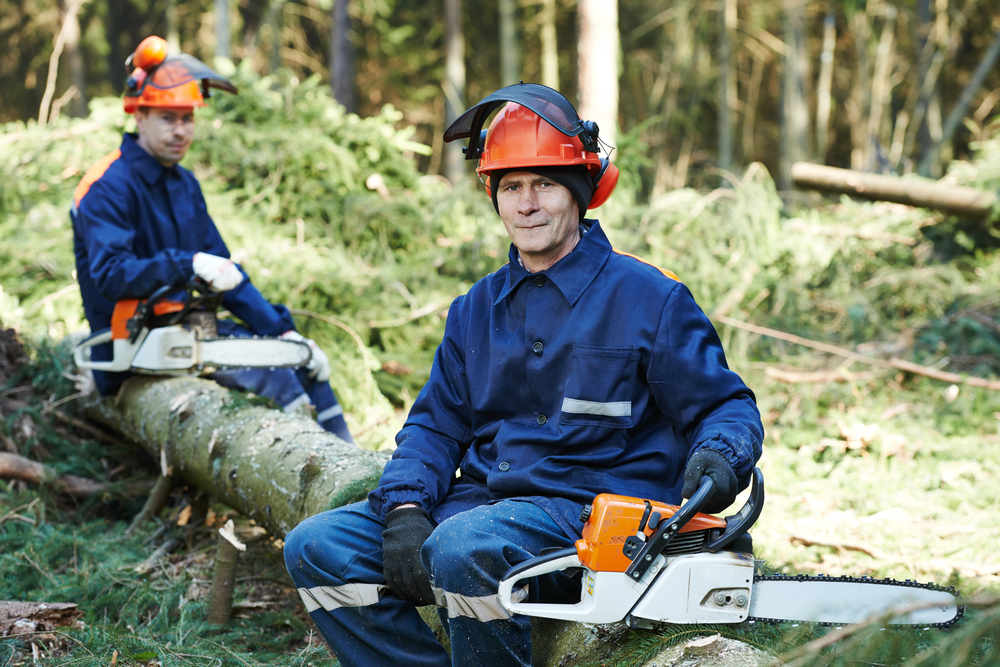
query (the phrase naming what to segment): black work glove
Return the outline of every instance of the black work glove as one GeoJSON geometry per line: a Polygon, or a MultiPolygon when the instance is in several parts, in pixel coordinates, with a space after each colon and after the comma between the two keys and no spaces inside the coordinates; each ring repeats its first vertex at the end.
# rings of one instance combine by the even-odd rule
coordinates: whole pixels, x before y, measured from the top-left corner
{"type": "Polygon", "coordinates": [[[434,529],[426,512],[418,507],[406,507],[391,510],[386,516],[386,528],[383,532],[383,570],[386,582],[391,591],[401,598],[410,601],[419,606],[433,604],[435,600],[428,575],[420,560],[420,549],[434,529]]]}
{"type": "Polygon", "coordinates": [[[715,485],[713,493],[701,511],[708,513],[716,513],[722,511],[734,502],[738,491],[737,486],[737,480],[734,470],[721,454],[708,448],[702,448],[693,455],[687,465],[685,470],[682,494],[683,498],[690,498],[699,488],[701,477],[707,475],[714,481],[715,485]]]}

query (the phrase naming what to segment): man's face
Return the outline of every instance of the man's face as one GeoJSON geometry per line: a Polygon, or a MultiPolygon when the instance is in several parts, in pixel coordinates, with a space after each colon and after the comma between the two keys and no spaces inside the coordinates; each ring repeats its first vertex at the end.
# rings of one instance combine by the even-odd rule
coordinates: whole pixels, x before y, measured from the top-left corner
{"type": "Polygon", "coordinates": [[[140,108],[135,115],[139,138],[137,143],[165,167],[171,167],[182,159],[191,145],[194,137],[194,114],[193,107],[180,107],[176,108],[140,108]]]}
{"type": "Polygon", "coordinates": [[[519,252],[521,260],[527,270],[533,273],[545,270],[573,250],[580,238],[579,225],[579,207],[569,190],[564,186],[552,180],[529,171],[516,171],[505,174],[498,185],[497,198],[499,213],[510,239],[519,252]]]}

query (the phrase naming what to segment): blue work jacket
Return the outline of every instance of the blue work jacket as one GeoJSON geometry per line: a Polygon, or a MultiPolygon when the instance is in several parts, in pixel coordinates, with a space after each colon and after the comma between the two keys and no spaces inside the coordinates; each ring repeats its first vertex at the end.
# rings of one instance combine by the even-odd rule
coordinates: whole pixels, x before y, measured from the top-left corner
{"type": "MultiPolygon", "coordinates": [[[[192,258],[198,251],[229,258],[230,254],[207,210],[206,202],[196,179],[190,171],[178,165],[166,168],[139,146],[135,135],[126,133],[119,149],[106,156],[87,171],[75,192],[72,213],[77,275],[86,316],[93,332],[108,328],[117,300],[145,297],[164,285],[182,286],[194,277],[192,258]]],[[[267,301],[244,274],[244,281],[235,289],[225,293],[222,303],[257,335],[277,336],[295,327],[288,309],[267,301]]],[[[94,373],[99,388],[105,394],[115,390],[125,374],[94,373]]],[[[111,358],[109,344],[105,350],[95,350],[94,358],[111,358]]]]}
{"type": "Polygon", "coordinates": [[[530,274],[519,264],[516,249],[511,245],[509,264],[478,282],[452,304],[430,376],[396,439],[397,447],[369,501],[381,518],[396,505],[414,501],[440,521],[439,505],[450,515],[474,505],[504,498],[521,498],[540,505],[566,530],[580,531],[579,508],[600,493],[614,493],[679,504],[686,460],[703,446],[717,451],[732,465],[742,487],[748,484],[753,465],[760,458],[763,429],[753,393],[727,365],[720,339],[688,289],[672,275],[639,259],[614,250],[597,221],[584,221],[585,234],[573,251],[543,272],[530,274]]]}

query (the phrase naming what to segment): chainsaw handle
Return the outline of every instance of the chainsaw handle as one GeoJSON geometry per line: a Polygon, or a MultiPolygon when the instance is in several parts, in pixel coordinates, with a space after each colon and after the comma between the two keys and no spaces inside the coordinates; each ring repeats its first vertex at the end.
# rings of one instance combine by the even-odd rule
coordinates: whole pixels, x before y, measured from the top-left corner
{"type": "Polygon", "coordinates": [[[711,477],[705,475],[701,477],[698,489],[685,504],[667,520],[659,524],[656,530],[636,555],[626,573],[632,580],[638,581],[646,572],[656,558],[682,529],[709,501],[715,490],[715,482],[711,477]]]}

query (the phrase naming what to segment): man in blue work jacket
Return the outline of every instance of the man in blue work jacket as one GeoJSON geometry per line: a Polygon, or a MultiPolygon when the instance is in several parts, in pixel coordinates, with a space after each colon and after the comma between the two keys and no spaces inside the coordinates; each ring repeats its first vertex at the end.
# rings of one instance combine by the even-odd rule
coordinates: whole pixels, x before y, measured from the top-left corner
{"type": "Polygon", "coordinates": [[[727,366],[719,338],[687,288],[674,275],[612,248],[599,223],[583,215],[609,198],[618,177],[614,164],[598,157],[597,126],[581,120],[572,105],[554,90],[533,84],[518,84],[493,93],[451,125],[445,139],[470,137],[466,156],[475,160],[512,243],[507,266],[482,279],[452,304],[430,377],[413,406],[377,488],[363,502],[309,517],[286,537],[284,560],[309,612],[343,666],[532,665],[529,617],[508,615],[497,595],[498,581],[510,567],[538,555],[544,547],[568,548],[582,535],[581,508],[600,493],[614,493],[676,504],[693,493],[703,474],[714,478],[716,490],[706,510],[722,512],[748,482],[761,450],[763,430],[753,394],[727,366]],[[451,657],[416,612],[416,606],[434,603],[450,636],[451,657]],[[488,115],[501,106],[484,140],[480,130],[488,115]]]}
{"type": "MultiPolygon", "coordinates": [[[[271,397],[288,412],[310,404],[315,407],[320,425],[351,443],[352,439],[329,381],[330,360],[316,344],[297,333],[288,308],[268,302],[234,261],[207,211],[205,199],[193,174],[178,164],[192,144],[194,132],[194,107],[203,106],[209,86],[233,93],[237,90],[225,79],[193,57],[183,54],[168,56],[164,40],[152,36],[142,42],[127,64],[135,67],[128,79],[124,110],[135,115],[137,134],[125,133],[121,146],[89,169],[75,191],[72,217],[77,274],[85,313],[93,333],[108,328],[117,300],[146,297],[162,286],[182,286],[197,277],[224,295],[223,305],[247,324],[247,328],[230,321],[219,321],[219,336],[274,336],[308,342],[313,354],[307,369],[242,369],[215,373],[213,377],[218,383],[271,397]]],[[[114,394],[129,374],[94,371],[95,384],[102,395],[114,394]]],[[[103,361],[112,359],[111,344],[93,347],[92,360],[103,361]]]]}

